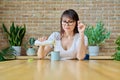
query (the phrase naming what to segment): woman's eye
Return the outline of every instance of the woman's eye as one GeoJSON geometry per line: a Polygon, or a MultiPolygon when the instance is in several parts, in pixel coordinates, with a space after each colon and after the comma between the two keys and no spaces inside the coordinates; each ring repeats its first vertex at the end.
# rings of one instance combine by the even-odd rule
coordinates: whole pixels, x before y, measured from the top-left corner
{"type": "Polygon", "coordinates": [[[72,21],[68,22],[70,23],[74,22],[72,21]]]}

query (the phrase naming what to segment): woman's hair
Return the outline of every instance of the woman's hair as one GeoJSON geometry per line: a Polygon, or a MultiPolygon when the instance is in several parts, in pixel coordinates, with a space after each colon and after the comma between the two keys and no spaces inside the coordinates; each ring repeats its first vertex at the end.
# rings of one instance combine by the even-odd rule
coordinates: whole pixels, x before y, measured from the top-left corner
{"type": "Polygon", "coordinates": [[[62,19],[63,17],[67,17],[75,21],[76,23],[74,30],[74,34],[77,33],[78,33],[78,31],[77,26],[78,26],[77,22],[79,19],[78,15],[76,11],[72,9],[67,9],[69,10],[65,10],[61,16],[60,21],[60,27],[61,29],[60,30],[61,38],[64,32],[62,25],[62,19]]]}

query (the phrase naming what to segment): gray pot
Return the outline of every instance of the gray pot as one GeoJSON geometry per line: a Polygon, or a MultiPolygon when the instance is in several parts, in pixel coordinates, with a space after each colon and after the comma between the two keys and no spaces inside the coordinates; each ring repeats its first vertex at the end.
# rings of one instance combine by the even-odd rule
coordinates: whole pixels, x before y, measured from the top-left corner
{"type": "Polygon", "coordinates": [[[99,46],[89,46],[88,49],[90,57],[91,56],[97,56],[99,52],[99,46]]]}
{"type": "Polygon", "coordinates": [[[36,54],[34,53],[36,53],[34,48],[28,48],[26,52],[26,53],[28,56],[32,56],[36,54]]]}
{"type": "Polygon", "coordinates": [[[15,50],[14,54],[17,56],[20,56],[21,52],[21,46],[12,46],[13,50],[14,48],[15,50]]]}

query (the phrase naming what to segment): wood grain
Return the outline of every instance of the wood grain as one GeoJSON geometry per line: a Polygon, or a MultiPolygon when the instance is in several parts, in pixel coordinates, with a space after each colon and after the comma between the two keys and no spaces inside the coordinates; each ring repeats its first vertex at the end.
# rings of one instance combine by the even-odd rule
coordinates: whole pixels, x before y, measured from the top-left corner
{"type": "Polygon", "coordinates": [[[15,60],[0,62],[0,80],[120,80],[120,76],[119,78],[120,72],[120,63],[119,61],[109,60],[90,60],[84,61],[72,60],[58,61],[42,60],[38,60],[34,59],[34,60],[30,62],[26,59],[27,60],[15,60]]]}
{"type": "MultiPolygon", "coordinates": [[[[110,56],[90,56],[90,60],[97,60],[101,59],[104,60],[102,59],[107,60],[112,60],[114,58],[110,56]]],[[[20,60],[23,59],[23,60],[26,59],[33,58],[34,59],[38,59],[37,56],[17,56],[17,58],[15,58],[20,60]]]]}

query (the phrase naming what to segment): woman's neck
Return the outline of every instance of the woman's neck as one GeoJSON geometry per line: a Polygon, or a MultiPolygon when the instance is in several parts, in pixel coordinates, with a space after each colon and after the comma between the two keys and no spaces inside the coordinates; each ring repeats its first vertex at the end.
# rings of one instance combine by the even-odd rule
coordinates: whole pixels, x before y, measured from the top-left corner
{"type": "Polygon", "coordinates": [[[73,38],[74,34],[73,32],[66,32],[65,34],[64,32],[64,37],[67,38],[73,38]]]}

